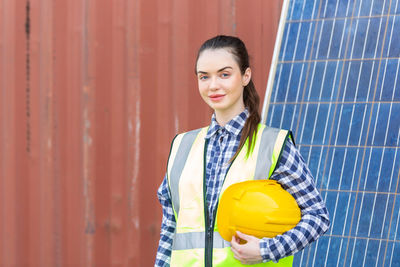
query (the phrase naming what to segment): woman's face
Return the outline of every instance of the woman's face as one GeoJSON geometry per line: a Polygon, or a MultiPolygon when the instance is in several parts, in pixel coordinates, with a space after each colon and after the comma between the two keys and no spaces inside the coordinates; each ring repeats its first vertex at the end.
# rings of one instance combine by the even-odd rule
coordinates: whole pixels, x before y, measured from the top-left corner
{"type": "Polygon", "coordinates": [[[251,76],[251,71],[249,67],[242,76],[239,66],[233,55],[226,49],[207,49],[201,53],[197,62],[197,72],[199,92],[206,103],[218,114],[222,114],[233,117],[244,110],[243,93],[244,86],[245,86],[249,83],[251,76]]]}

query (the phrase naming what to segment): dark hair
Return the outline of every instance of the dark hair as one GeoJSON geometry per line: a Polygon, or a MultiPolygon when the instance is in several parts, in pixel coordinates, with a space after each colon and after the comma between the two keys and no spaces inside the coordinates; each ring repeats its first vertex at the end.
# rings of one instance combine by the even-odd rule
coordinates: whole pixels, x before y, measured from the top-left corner
{"type": "MultiPolygon", "coordinates": [[[[254,146],[256,132],[257,134],[258,125],[261,119],[259,112],[259,97],[251,78],[250,81],[244,88],[243,97],[245,107],[249,110],[249,116],[245,123],[242,131],[238,149],[232,159],[233,160],[238,154],[248,138],[249,140],[249,146],[247,152],[248,157],[254,146]]],[[[204,42],[198,52],[196,64],[203,50],[212,49],[227,49],[234,57],[241,71],[242,75],[245,73],[246,69],[250,67],[249,62],[249,58],[247,50],[243,41],[236,37],[232,36],[219,35],[204,42]]],[[[197,74],[197,69],[195,69],[195,70],[197,74]]]]}

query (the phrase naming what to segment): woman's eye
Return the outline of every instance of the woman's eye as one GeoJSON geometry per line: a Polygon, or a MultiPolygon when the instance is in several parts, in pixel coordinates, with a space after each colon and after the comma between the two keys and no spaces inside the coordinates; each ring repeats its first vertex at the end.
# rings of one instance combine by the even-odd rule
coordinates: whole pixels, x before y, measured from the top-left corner
{"type": "Polygon", "coordinates": [[[226,78],[230,76],[228,73],[223,73],[222,76],[224,78],[226,78]]]}
{"type": "Polygon", "coordinates": [[[200,76],[199,79],[201,80],[205,80],[209,77],[207,76],[200,76]]]}

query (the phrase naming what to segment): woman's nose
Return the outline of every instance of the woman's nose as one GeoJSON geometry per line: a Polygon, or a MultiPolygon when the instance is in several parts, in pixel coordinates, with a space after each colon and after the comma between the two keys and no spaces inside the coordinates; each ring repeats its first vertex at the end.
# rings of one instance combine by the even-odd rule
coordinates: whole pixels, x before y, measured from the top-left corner
{"type": "Polygon", "coordinates": [[[210,80],[209,88],[212,90],[215,90],[219,88],[219,85],[216,77],[212,77],[210,80]]]}

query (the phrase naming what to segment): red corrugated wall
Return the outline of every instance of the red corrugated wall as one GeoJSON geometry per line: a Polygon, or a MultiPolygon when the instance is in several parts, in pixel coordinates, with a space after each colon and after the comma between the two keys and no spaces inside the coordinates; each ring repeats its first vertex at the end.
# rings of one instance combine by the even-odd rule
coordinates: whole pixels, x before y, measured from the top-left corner
{"type": "Polygon", "coordinates": [[[196,52],[202,41],[217,34],[235,34],[244,40],[252,57],[253,75],[256,86],[263,99],[279,18],[282,1],[250,0],[209,0],[199,1],[177,0],[67,0],[0,0],[0,266],[153,266],[161,220],[161,208],[157,200],[156,191],[163,177],[171,139],[176,133],[208,124],[211,113],[198,94],[194,72],[196,52]]]}

